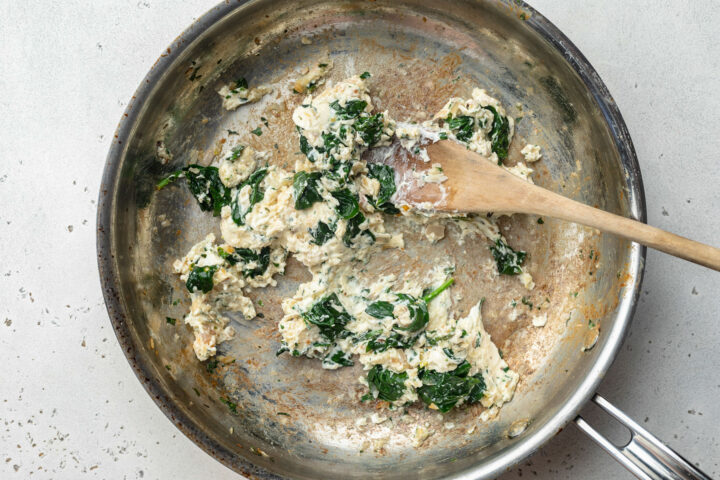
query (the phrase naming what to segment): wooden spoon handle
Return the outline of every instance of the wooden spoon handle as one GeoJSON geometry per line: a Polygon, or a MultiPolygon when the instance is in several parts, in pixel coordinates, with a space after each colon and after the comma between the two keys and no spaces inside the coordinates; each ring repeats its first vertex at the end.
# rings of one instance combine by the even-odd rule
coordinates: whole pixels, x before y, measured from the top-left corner
{"type": "Polygon", "coordinates": [[[647,225],[641,222],[610,213],[591,207],[533,185],[532,193],[528,196],[525,211],[532,213],[579,223],[621,236],[677,257],[720,271],[720,249],[647,225]]]}

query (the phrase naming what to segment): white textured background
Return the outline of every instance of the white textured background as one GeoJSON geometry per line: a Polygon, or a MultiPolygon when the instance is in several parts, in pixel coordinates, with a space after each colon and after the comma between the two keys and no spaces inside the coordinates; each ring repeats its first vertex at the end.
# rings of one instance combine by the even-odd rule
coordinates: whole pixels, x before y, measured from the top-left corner
{"type": "MultiPolygon", "coordinates": [[[[102,301],[95,261],[95,213],[97,192],[109,141],[131,95],[160,52],[192,21],[215,4],[216,0],[0,1],[0,324],[0,478],[240,479],[185,438],[162,414],[136,380],[115,339],[102,301]]],[[[536,0],[532,4],[564,31],[596,67],[620,106],[635,143],[644,176],[650,223],[711,243],[720,244],[720,133],[720,5],[717,0],[653,1],[595,0],[587,2],[536,0]]],[[[650,251],[641,301],[624,348],[600,388],[601,393],[714,477],[720,472],[720,274],[650,251]]],[[[571,425],[532,458],[501,478],[528,477],[548,479],[599,479],[631,477],[571,425]]],[[[584,414],[604,423],[591,407],[584,414]]]]}

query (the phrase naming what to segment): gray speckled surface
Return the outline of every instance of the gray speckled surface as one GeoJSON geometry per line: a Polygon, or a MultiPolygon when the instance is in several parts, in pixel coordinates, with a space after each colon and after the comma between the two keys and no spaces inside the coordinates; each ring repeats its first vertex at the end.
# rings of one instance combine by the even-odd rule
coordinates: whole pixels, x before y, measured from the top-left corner
{"type": "MultiPolygon", "coordinates": [[[[74,0],[62,2],[0,2],[0,50],[4,63],[0,76],[0,237],[4,252],[0,264],[0,348],[3,360],[3,378],[0,384],[0,478],[213,478],[218,480],[239,478],[191,443],[161,414],[134,377],[113,335],[103,303],[95,265],[95,201],[109,140],[129,98],[157,56],[181,30],[217,1],[136,0],[87,2],[74,0]]],[[[720,244],[719,134],[720,114],[720,13],[714,0],[688,2],[599,0],[583,2],[536,0],[533,4],[572,39],[600,73],[620,107],[632,135],[644,174],[650,223],[709,243],[720,244]]],[[[713,476],[720,476],[720,301],[720,274],[650,251],[641,301],[627,341],[599,392],[713,476]]],[[[508,480],[521,477],[602,479],[631,476],[571,426],[530,459],[501,478],[508,480]]],[[[583,414],[602,427],[609,423],[590,406],[583,414]]]]}

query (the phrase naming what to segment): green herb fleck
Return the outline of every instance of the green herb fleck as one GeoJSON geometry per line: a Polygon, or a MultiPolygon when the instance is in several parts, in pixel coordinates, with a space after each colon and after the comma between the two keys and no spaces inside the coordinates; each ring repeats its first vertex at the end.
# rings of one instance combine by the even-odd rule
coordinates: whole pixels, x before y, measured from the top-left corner
{"type": "Polygon", "coordinates": [[[227,406],[229,410],[233,415],[237,415],[238,414],[237,409],[237,404],[229,399],[230,398],[222,398],[221,396],[220,401],[227,406]]]}
{"type": "Polygon", "coordinates": [[[533,304],[527,297],[523,296],[521,300],[522,304],[523,304],[529,307],[529,309],[531,309],[533,308],[533,304]]]}
{"type": "Polygon", "coordinates": [[[215,371],[219,364],[219,361],[215,358],[214,357],[206,361],[206,368],[207,372],[212,373],[215,371]]]}

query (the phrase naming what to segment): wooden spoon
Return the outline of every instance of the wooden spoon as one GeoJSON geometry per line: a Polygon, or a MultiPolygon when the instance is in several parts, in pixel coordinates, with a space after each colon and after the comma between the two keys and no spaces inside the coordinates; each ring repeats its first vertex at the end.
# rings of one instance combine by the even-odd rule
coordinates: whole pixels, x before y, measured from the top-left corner
{"type": "Polygon", "coordinates": [[[486,158],[469,150],[465,146],[446,139],[426,147],[431,163],[440,163],[444,174],[449,178],[440,184],[431,183],[400,193],[403,200],[410,205],[419,205],[429,201],[435,211],[470,213],[475,212],[490,212],[523,213],[556,218],[585,225],[618,235],[683,259],[720,271],[720,249],[709,246],[618,215],[585,205],[529,183],[494,164],[486,158]]]}

